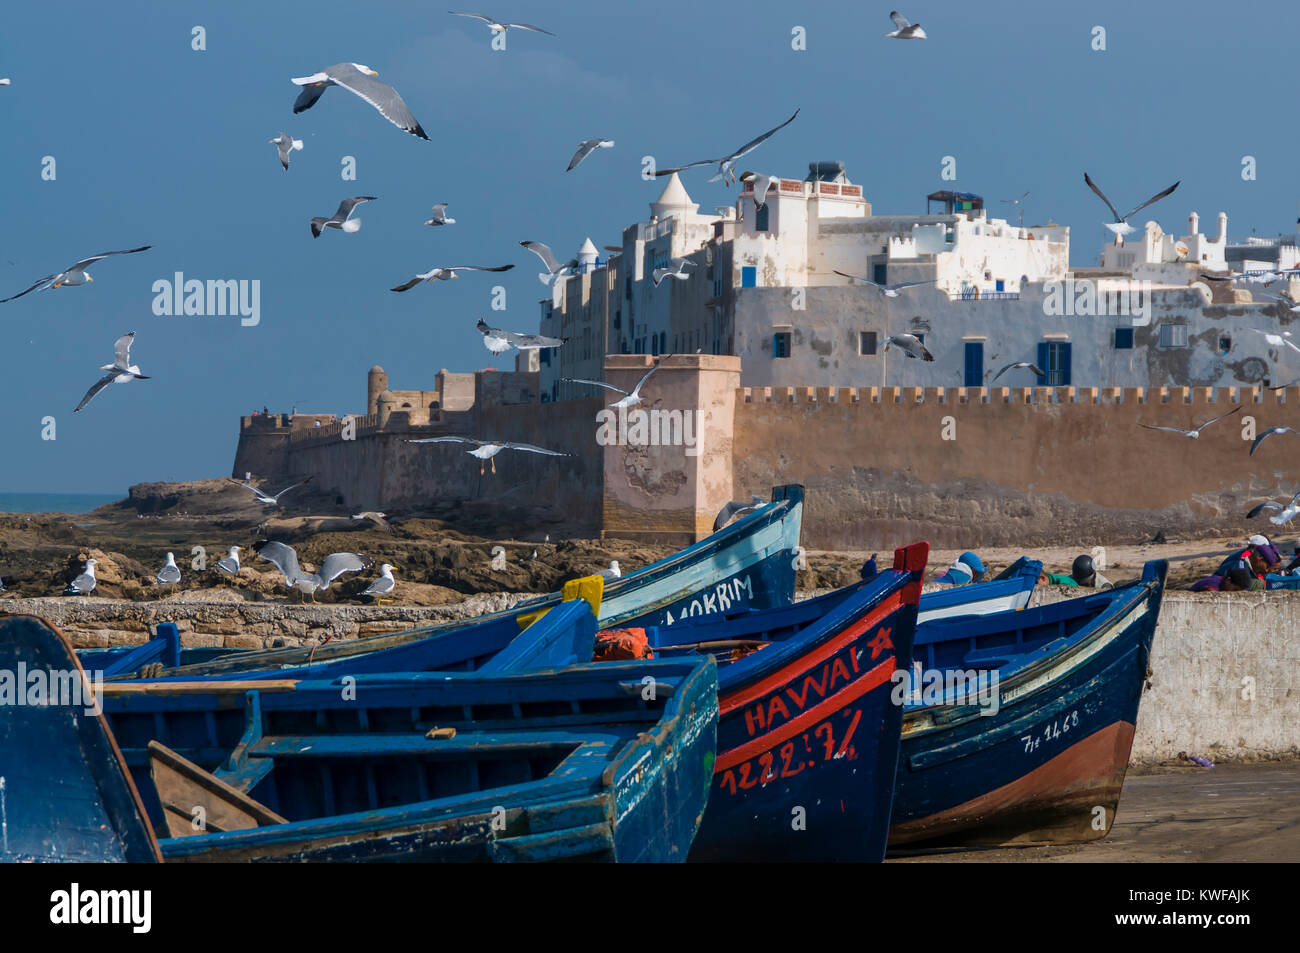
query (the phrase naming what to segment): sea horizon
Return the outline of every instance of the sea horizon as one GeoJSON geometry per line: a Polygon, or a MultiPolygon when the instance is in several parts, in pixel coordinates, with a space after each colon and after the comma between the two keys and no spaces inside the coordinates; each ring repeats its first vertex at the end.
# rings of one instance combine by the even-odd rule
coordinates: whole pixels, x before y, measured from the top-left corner
{"type": "Polygon", "coordinates": [[[0,513],[39,513],[46,512],[76,514],[89,513],[100,506],[123,499],[125,494],[90,493],[0,492],[0,513]]]}

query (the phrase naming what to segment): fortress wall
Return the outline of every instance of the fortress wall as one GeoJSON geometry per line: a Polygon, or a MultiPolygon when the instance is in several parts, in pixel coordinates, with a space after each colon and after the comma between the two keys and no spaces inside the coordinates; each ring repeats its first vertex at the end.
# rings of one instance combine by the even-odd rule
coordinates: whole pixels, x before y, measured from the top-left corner
{"type": "MultiPolygon", "coordinates": [[[[921,537],[945,549],[982,545],[1044,545],[1066,539],[1089,545],[1151,537],[1158,529],[1173,534],[1241,533],[1245,513],[1254,502],[1292,492],[1300,479],[1300,444],[1293,435],[1273,435],[1252,458],[1242,431],[1252,416],[1257,430],[1281,424],[1300,428],[1300,387],[1276,392],[1252,388],[772,388],[741,388],[736,395],[733,472],[736,499],[780,483],[801,481],[808,488],[803,537],[808,548],[883,548],[921,537]],[[1178,434],[1143,429],[1138,422],[1190,428],[1240,404],[1244,410],[1210,428],[1196,441],[1178,434]]],[[[1277,529],[1261,519],[1257,532],[1277,529]]]]}
{"type": "MultiPolygon", "coordinates": [[[[629,412],[623,430],[629,440],[608,443],[602,448],[604,492],[601,516],[603,535],[688,545],[710,534],[718,511],[732,498],[732,436],[740,360],[729,356],[686,354],[664,358],[645,386],[646,402],[629,412]],[[665,427],[662,417],[644,417],[650,426],[659,421],[657,438],[634,446],[633,413],[666,412],[674,415],[665,427]],[[673,427],[680,414],[680,426],[673,427]]],[[[604,380],[630,391],[655,362],[649,355],[607,355],[604,380]]],[[[615,423],[602,439],[618,434],[615,423]]]]}
{"type": "Polygon", "coordinates": [[[395,410],[382,430],[373,416],[357,418],[356,440],[342,440],[342,425],[331,425],[293,437],[285,452],[285,469],[293,474],[313,474],[318,488],[338,493],[354,509],[418,508],[459,501],[480,503],[495,510],[515,512],[523,530],[531,520],[578,534],[595,535],[599,529],[601,468],[599,456],[592,452],[595,414],[604,402],[595,398],[558,404],[526,404],[480,407],[471,426],[451,431],[444,427],[411,427],[409,413],[395,410]],[[527,443],[571,454],[567,457],[553,457],[527,452],[503,451],[495,457],[496,474],[489,460],[480,476],[480,462],[467,452],[471,445],[446,444],[420,445],[407,440],[465,431],[483,438],[527,443]]]}

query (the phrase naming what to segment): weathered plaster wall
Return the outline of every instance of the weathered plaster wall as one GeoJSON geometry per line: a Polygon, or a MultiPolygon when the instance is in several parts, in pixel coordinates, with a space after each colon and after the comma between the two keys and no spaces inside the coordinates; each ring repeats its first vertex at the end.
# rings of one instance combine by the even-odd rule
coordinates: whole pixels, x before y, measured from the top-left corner
{"type": "MultiPolygon", "coordinates": [[[[1133,762],[1154,762],[1174,759],[1181,752],[1206,756],[1213,761],[1300,758],[1300,593],[1274,591],[1265,593],[1198,593],[1166,591],[1152,648],[1152,683],[1141,704],[1132,754],[1133,762]]],[[[1035,592],[1035,604],[1070,597],[1072,593],[1052,587],[1035,592]]]]}

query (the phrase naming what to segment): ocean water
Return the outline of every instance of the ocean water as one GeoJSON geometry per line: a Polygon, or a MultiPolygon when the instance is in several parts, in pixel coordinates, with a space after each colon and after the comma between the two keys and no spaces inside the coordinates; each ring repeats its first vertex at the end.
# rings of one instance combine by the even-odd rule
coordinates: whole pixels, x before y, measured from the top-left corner
{"type": "Polygon", "coordinates": [[[124,495],[92,494],[16,493],[0,493],[0,513],[28,513],[51,512],[78,514],[87,513],[102,505],[122,499],[124,495]]]}

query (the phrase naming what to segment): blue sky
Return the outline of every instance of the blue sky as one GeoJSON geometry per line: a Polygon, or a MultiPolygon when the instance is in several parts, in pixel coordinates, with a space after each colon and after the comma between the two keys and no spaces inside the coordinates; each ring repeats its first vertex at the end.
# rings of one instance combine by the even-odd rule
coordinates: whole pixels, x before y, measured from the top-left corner
{"type": "MultiPolygon", "coordinates": [[[[1193,209],[1209,231],[1225,209],[1231,234],[1292,232],[1300,193],[1296,129],[1286,107],[1294,85],[1293,6],[1260,3],[1238,20],[1210,2],[1081,4],[924,2],[902,8],[931,38],[921,42],[888,41],[890,3],[634,3],[474,0],[469,9],[545,27],[559,36],[511,32],[506,53],[493,52],[482,23],[445,14],[444,5],[411,2],[191,3],[7,3],[0,53],[0,123],[7,132],[0,156],[0,298],[91,253],[152,244],[152,251],[97,264],[94,285],[43,292],[0,306],[0,342],[6,355],[0,491],[123,492],[135,481],[200,479],[229,473],[240,415],[259,409],[363,413],[367,368],[383,364],[395,388],[430,388],[437,370],[512,366],[486,352],[473,325],[479,315],[517,331],[536,328],[539,262],[516,242],[534,238],[570,255],[588,234],[598,246],[619,243],[622,227],[642,218],[663,184],[639,179],[643,154],[669,166],[728,151],[801,108],[799,118],[750,157],[746,167],[801,178],[812,159],[843,159],[879,215],[924,212],[924,194],[945,186],[981,193],[997,215],[1001,199],[1030,190],[1025,221],[1070,224],[1074,264],[1092,264],[1104,239],[1104,208],[1081,181],[1086,169],[1124,211],[1180,178],[1181,188],[1153,210],[1166,229],[1181,231],[1193,209]],[[290,80],[343,60],[368,64],[400,92],[433,141],[411,138],[346,91],[330,89],[313,109],[295,118],[290,80]],[[152,283],[179,270],[188,278],[260,280],[261,324],[248,328],[232,317],[154,316],[152,283]],[[109,388],[79,415],[71,412],[122,332],[137,331],[133,358],[153,380],[109,388]],[[386,289],[435,265],[516,263],[505,276],[472,275],[395,295],[386,289]],[[332,213],[342,197],[379,196],[359,209],[361,232],[310,237],[309,218],[332,213]],[[268,140],[283,129],[307,144],[284,173],[268,140]],[[615,139],[571,174],[562,171],[580,138],[615,139]],[[457,225],[434,230],[421,225],[434,202],[447,201],[457,225]],[[494,284],[508,288],[508,311],[488,310],[494,284]],[[939,180],[943,156],[957,157],[957,182],[939,180]],[[1241,180],[1242,156],[1257,158],[1257,181],[1241,180]],[[356,157],[357,181],[340,179],[342,156],[356,157]],[[1092,52],[1090,30],[1105,26],[1108,50],[1092,52]],[[791,50],[793,26],[807,28],[807,51],[791,50]],[[44,416],[57,418],[57,440],[40,439],[44,416]],[[191,50],[193,26],[206,28],[206,51],[191,50]],[[56,180],[41,180],[42,157],[56,159],[56,180]]],[[[686,187],[705,210],[735,199],[702,168],[684,174],[686,187]]]]}

